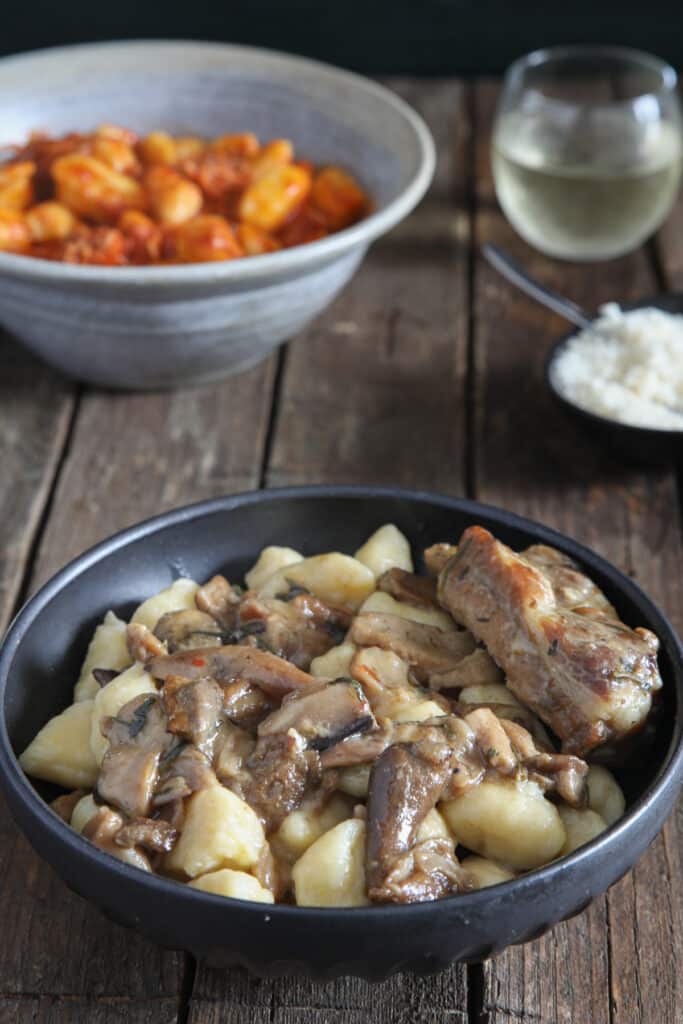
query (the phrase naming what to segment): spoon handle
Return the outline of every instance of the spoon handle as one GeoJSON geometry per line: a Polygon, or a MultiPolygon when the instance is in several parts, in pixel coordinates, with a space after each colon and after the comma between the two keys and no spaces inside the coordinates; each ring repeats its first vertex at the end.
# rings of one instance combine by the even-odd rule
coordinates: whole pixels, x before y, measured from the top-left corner
{"type": "Polygon", "coordinates": [[[482,246],[483,254],[489,264],[511,283],[541,304],[552,310],[576,326],[583,328],[589,327],[593,319],[580,307],[566,298],[548,289],[533,279],[507,254],[494,245],[487,243],[482,246]]]}

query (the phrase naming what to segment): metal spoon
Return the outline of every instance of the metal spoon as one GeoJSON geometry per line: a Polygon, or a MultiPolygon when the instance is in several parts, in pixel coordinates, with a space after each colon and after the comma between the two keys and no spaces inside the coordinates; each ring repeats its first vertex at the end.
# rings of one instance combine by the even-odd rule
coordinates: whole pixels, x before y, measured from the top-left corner
{"type": "Polygon", "coordinates": [[[587,328],[592,324],[593,318],[586,312],[573,302],[542,285],[533,279],[507,254],[494,245],[487,243],[482,246],[483,254],[489,264],[511,283],[541,304],[555,312],[573,324],[581,328],[587,328]]]}

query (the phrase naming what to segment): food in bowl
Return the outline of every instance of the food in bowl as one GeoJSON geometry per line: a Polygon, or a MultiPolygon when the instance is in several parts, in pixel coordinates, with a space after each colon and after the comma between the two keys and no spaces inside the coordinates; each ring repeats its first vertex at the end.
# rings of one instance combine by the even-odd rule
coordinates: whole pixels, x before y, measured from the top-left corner
{"type": "Polygon", "coordinates": [[[141,137],[125,127],[103,124],[90,134],[71,133],[55,138],[36,132],[0,166],[0,250],[70,263],[112,266],[212,262],[263,254],[314,241],[354,224],[370,211],[369,197],[349,172],[337,166],[316,167],[296,156],[291,141],[282,137],[262,144],[253,133],[226,134],[208,141],[197,137],[174,137],[160,130],[141,137]]]}
{"type": "Polygon", "coordinates": [[[552,384],[562,397],[584,410],[630,426],[671,431],[683,430],[683,316],[649,306],[624,312],[616,302],[601,306],[600,316],[588,327],[569,339],[553,362],[551,372],[552,384]]]}
{"type": "Polygon", "coordinates": [[[617,781],[601,760],[621,758],[650,715],[653,697],[661,687],[654,633],[625,626],[599,588],[562,553],[539,543],[517,554],[479,526],[466,529],[457,547],[438,543],[423,553],[427,575],[415,575],[409,543],[395,525],[379,528],[353,556],[332,552],[307,558],[290,548],[266,547],[245,578],[246,590],[217,575],[202,585],[184,578],[141,603],[127,624],[110,611],[94,633],[75,690],[73,704],[46,724],[19,759],[26,773],[71,789],[52,806],[86,838],[120,859],[212,893],[256,901],[332,907],[429,901],[506,881],[569,853],[616,821],[624,812],[624,798],[617,781]]]}

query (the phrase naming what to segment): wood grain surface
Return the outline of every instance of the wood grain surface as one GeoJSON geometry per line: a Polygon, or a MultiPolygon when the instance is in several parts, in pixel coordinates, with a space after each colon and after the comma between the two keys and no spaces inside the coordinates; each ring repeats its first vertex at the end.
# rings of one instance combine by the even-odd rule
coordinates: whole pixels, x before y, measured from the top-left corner
{"type": "MultiPolygon", "coordinates": [[[[683,625],[681,514],[676,468],[643,473],[596,446],[555,408],[542,386],[542,362],[552,338],[565,330],[563,322],[515,293],[479,258],[480,243],[493,240],[521,259],[536,276],[592,310],[606,300],[635,298],[667,287],[683,289],[683,201],[655,242],[627,258],[598,265],[559,264],[535,253],[515,236],[496,206],[487,153],[497,85],[494,81],[392,80],[390,84],[424,114],[437,140],[439,163],[433,187],[418,211],[373,250],[349,287],[315,324],[267,362],[239,378],[201,390],[143,395],[114,394],[79,388],[45,368],[7,338],[0,338],[0,630],[23,597],[70,558],[113,531],[178,504],[257,486],[307,482],[393,483],[480,498],[552,525],[589,545],[636,578],[681,629],[683,625]]],[[[299,979],[257,980],[240,971],[211,971],[182,954],[163,951],[109,921],[65,888],[29,848],[3,809],[0,813],[0,892],[4,941],[0,943],[0,1022],[66,1024],[242,1024],[390,1024],[680,1024],[683,1020],[683,811],[680,807],[634,871],[584,913],[524,947],[513,948],[483,966],[456,966],[434,978],[394,977],[376,987],[349,977],[324,986],[299,979]]]]}

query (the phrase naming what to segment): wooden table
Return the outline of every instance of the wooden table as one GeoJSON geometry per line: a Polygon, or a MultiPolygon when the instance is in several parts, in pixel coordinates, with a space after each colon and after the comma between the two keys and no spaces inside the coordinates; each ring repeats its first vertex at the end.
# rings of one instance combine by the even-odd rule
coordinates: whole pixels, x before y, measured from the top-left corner
{"type": "MultiPolygon", "coordinates": [[[[528,515],[585,542],[638,580],[680,628],[683,624],[681,513],[676,467],[646,473],[628,467],[591,444],[553,407],[542,387],[541,366],[549,341],[565,328],[561,321],[516,294],[481,261],[479,244],[493,239],[524,260],[535,275],[591,308],[613,298],[631,299],[683,284],[683,201],[655,243],[626,258],[594,266],[554,264],[524,246],[502,218],[493,195],[488,159],[488,140],[496,82],[400,81],[390,83],[423,113],[438,140],[439,164],[434,186],[418,212],[373,250],[354,282],[318,322],[254,371],[205,389],[165,394],[112,394],[79,387],[41,365],[8,338],[0,339],[0,628],[33,589],[76,554],[113,531],[178,504],[245,489],[308,482],[391,483],[473,497],[528,515]]],[[[325,986],[298,980],[259,981],[238,972],[214,972],[177,953],[163,951],[110,923],[64,887],[18,833],[5,811],[1,818],[0,1021],[217,1024],[355,1024],[362,1021],[450,1024],[680,1024],[683,1019],[683,815],[681,806],[633,872],[579,917],[555,928],[548,936],[480,966],[457,966],[433,979],[398,976],[376,987],[351,978],[325,986]]]]}

